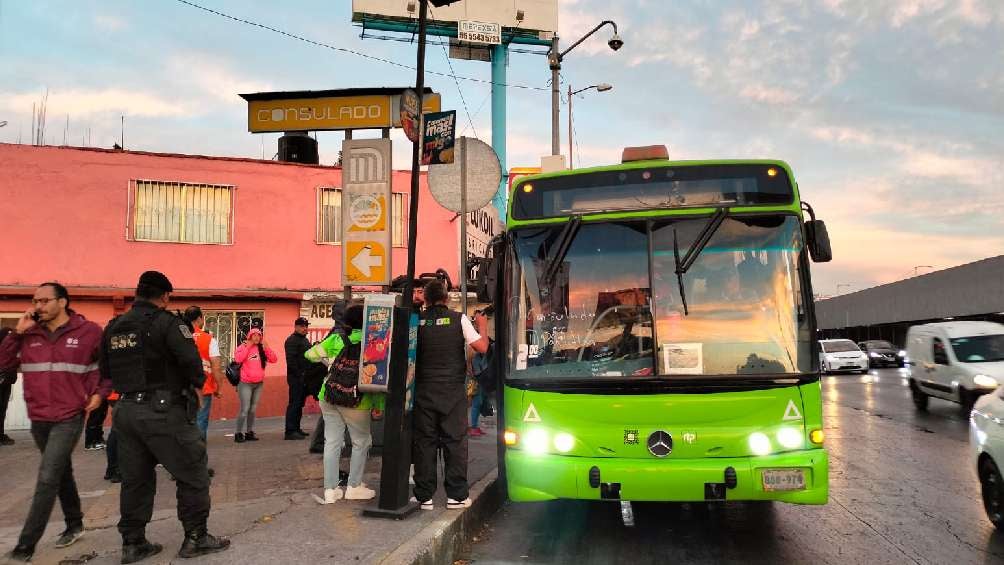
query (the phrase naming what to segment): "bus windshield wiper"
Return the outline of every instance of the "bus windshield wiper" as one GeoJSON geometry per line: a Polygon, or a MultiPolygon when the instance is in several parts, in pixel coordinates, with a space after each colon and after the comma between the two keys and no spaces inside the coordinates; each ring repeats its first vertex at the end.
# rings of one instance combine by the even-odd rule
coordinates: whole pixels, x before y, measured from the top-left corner
{"type": "Polygon", "coordinates": [[[675,272],[677,276],[680,295],[684,308],[684,314],[689,315],[688,307],[686,301],[683,279],[683,275],[692,267],[699,255],[701,253],[729,213],[728,208],[719,208],[701,231],[681,261],[676,231],[674,227],[674,246],[675,272]]]}
{"type": "Polygon", "coordinates": [[[554,256],[551,261],[547,263],[543,278],[544,285],[549,288],[552,284],[570,248],[571,244],[581,225],[581,216],[575,215],[570,218],[561,231],[554,246],[554,256]]]}

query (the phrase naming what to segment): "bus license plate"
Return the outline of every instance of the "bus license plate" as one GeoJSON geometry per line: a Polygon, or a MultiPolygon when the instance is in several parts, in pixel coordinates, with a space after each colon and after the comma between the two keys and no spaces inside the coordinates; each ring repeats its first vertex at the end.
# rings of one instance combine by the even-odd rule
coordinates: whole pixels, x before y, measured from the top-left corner
{"type": "Polygon", "coordinates": [[[763,490],[768,491],[793,491],[805,489],[804,469],[764,469],[762,473],[763,490]]]}

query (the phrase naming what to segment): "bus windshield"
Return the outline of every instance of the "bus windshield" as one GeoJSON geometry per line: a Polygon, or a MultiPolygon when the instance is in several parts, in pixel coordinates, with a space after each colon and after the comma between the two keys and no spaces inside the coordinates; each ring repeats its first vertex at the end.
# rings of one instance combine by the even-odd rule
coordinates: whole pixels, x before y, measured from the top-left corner
{"type": "Polygon", "coordinates": [[[595,378],[600,379],[726,377],[740,375],[810,374],[809,333],[798,266],[802,250],[799,220],[793,216],[773,216],[727,217],[681,280],[689,311],[684,311],[676,269],[674,245],[683,256],[708,222],[707,218],[665,219],[649,222],[584,223],[573,231],[562,225],[515,230],[509,304],[510,328],[509,379],[595,378]]]}

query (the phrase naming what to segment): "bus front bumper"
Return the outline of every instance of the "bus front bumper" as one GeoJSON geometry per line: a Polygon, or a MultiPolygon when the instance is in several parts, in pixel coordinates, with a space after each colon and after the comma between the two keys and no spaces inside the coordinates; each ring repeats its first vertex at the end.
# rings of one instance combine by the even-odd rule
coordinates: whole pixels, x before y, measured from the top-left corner
{"type": "Polygon", "coordinates": [[[509,499],[517,502],[565,499],[686,502],[717,500],[758,501],[778,501],[800,504],[826,504],[828,499],[828,455],[822,448],[755,457],[682,459],[646,459],[588,458],[553,455],[538,455],[519,450],[508,450],[505,456],[509,499]],[[797,490],[769,490],[764,487],[764,472],[775,473],[790,469],[801,469],[805,487],[797,490]],[[722,488],[728,467],[735,470],[735,486],[722,488]],[[594,488],[590,483],[590,471],[598,468],[600,485],[594,488]]]}

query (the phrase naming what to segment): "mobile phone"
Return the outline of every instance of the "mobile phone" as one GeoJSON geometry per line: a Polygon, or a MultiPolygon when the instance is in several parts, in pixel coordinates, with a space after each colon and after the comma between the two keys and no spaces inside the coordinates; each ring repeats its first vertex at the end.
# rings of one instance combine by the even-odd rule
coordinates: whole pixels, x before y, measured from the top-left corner
{"type": "Polygon", "coordinates": [[[40,316],[38,312],[33,312],[31,315],[31,319],[37,323],[38,321],[39,323],[40,316]]]}

